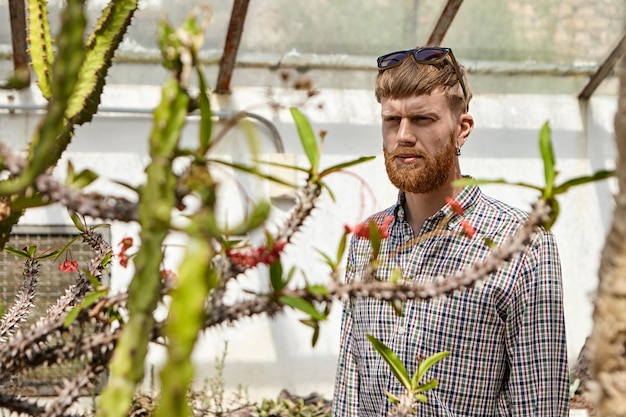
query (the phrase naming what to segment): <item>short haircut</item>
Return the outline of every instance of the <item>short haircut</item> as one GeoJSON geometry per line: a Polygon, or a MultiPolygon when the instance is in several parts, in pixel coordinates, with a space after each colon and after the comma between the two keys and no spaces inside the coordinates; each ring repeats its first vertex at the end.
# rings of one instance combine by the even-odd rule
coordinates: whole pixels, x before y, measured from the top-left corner
{"type": "Polygon", "coordinates": [[[435,64],[422,64],[415,61],[411,55],[396,66],[379,72],[375,85],[375,93],[378,103],[384,98],[404,98],[416,95],[428,94],[440,88],[446,96],[451,110],[459,115],[465,112],[472,97],[472,92],[465,68],[459,63],[459,70],[464,81],[468,97],[468,103],[464,103],[464,98],[462,89],[454,67],[448,55],[442,62],[435,64]]]}

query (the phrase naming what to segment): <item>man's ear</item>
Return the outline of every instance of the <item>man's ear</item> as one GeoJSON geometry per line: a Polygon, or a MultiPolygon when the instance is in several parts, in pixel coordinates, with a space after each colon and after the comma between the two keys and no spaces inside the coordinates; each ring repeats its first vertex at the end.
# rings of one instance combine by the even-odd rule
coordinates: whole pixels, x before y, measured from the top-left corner
{"type": "Polygon", "coordinates": [[[474,125],[474,120],[472,115],[468,113],[463,113],[459,118],[459,129],[456,140],[457,147],[462,147],[465,142],[468,138],[473,129],[474,125]]]}

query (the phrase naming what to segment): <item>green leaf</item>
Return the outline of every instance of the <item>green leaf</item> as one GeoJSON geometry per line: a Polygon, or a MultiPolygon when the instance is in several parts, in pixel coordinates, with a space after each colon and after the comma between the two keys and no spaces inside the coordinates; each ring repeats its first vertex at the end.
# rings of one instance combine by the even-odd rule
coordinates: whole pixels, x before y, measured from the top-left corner
{"type": "Polygon", "coordinates": [[[28,245],[27,252],[30,260],[31,259],[35,259],[36,251],[37,251],[37,247],[33,245],[29,246],[28,245]]]}
{"type": "Polygon", "coordinates": [[[396,403],[400,401],[398,397],[387,391],[385,391],[385,393],[387,396],[390,403],[396,403]]]}
{"type": "Polygon", "coordinates": [[[543,225],[546,230],[550,230],[556,221],[559,215],[560,211],[560,207],[558,202],[556,198],[552,198],[547,200],[547,203],[550,207],[552,209],[549,220],[543,225]]]}
{"type": "Polygon", "coordinates": [[[341,237],[340,240],[337,251],[336,264],[339,264],[344,255],[347,244],[347,242],[348,232],[344,230],[344,232],[341,237]]]}
{"type": "Polygon", "coordinates": [[[290,306],[295,309],[299,310],[309,315],[312,319],[321,321],[326,320],[326,316],[319,312],[312,304],[305,300],[301,298],[292,296],[282,296],[278,298],[280,303],[290,306]]]}
{"type": "Polygon", "coordinates": [[[84,170],[77,174],[73,170],[73,168],[71,173],[68,164],[68,175],[66,179],[66,186],[76,189],[81,189],[87,186],[96,180],[98,176],[95,172],[88,169],[84,170]]]}
{"type": "Polygon", "coordinates": [[[244,221],[243,223],[230,230],[225,234],[234,235],[243,235],[258,227],[262,226],[268,217],[271,209],[271,204],[266,202],[260,202],[254,208],[252,212],[244,221]]]}
{"type": "Polygon", "coordinates": [[[539,136],[540,151],[544,164],[545,186],[543,194],[543,198],[549,198],[553,196],[553,191],[554,181],[556,176],[554,151],[553,150],[551,138],[551,131],[548,121],[542,127],[539,136]]]}
{"type": "Polygon", "coordinates": [[[560,185],[554,188],[554,195],[561,194],[567,191],[572,187],[588,183],[603,180],[615,176],[615,170],[601,170],[596,172],[590,176],[576,177],[578,178],[571,179],[560,185]]]}
{"type": "Polygon", "coordinates": [[[283,272],[282,265],[279,258],[276,261],[272,262],[269,266],[270,281],[274,291],[279,292],[284,288],[286,284],[282,277],[282,270],[283,272]]]}
{"type": "Polygon", "coordinates": [[[411,390],[411,381],[404,365],[391,349],[389,349],[382,341],[367,333],[366,336],[374,348],[381,356],[390,367],[391,371],[398,380],[407,390],[411,390]]]}
{"type": "Polygon", "coordinates": [[[394,268],[389,279],[390,283],[394,284],[398,284],[402,279],[403,278],[402,271],[400,267],[395,267],[397,268],[394,268]]]}
{"type": "Polygon", "coordinates": [[[370,242],[373,252],[373,259],[377,259],[380,250],[381,240],[381,236],[379,231],[378,226],[374,220],[370,220],[369,225],[369,238],[370,242]]]}
{"type": "Polygon", "coordinates": [[[314,250],[320,254],[323,257],[327,264],[328,265],[330,266],[331,270],[335,270],[337,266],[336,262],[327,254],[317,248],[314,248],[314,250]]]}
{"type": "Polygon", "coordinates": [[[437,388],[439,384],[437,379],[430,379],[429,381],[416,387],[413,392],[423,392],[437,388]]]}
{"type": "Polygon", "coordinates": [[[329,289],[326,286],[322,285],[310,285],[306,287],[308,292],[316,295],[325,296],[329,295],[330,293],[329,289]]]}
{"type": "Polygon", "coordinates": [[[91,306],[102,297],[108,293],[108,289],[97,291],[85,296],[85,297],[80,304],[71,309],[68,313],[64,321],[64,327],[69,327],[78,316],[81,311],[91,306]]]}
{"type": "Polygon", "coordinates": [[[374,159],[377,157],[375,156],[364,156],[352,161],[344,162],[330,167],[325,169],[319,174],[320,178],[332,173],[345,169],[345,168],[360,164],[374,159]]]}
{"type": "Polygon", "coordinates": [[[70,216],[72,221],[77,229],[82,232],[86,231],[85,230],[85,224],[78,213],[74,212],[72,212],[70,216]]]}
{"type": "Polygon", "coordinates": [[[390,302],[394,310],[394,313],[397,315],[395,316],[402,317],[403,315],[403,303],[401,300],[393,299],[395,300],[391,300],[390,302]]]}
{"type": "Polygon", "coordinates": [[[313,130],[307,118],[297,109],[297,108],[293,107],[290,110],[296,125],[302,146],[311,166],[311,171],[313,174],[317,174],[319,163],[319,147],[313,130]]]}
{"type": "Polygon", "coordinates": [[[422,394],[417,394],[417,393],[413,395],[413,398],[422,403],[423,403],[427,402],[427,398],[426,396],[422,394]]]}
{"type": "Polygon", "coordinates": [[[535,185],[523,182],[510,182],[504,179],[486,179],[464,178],[460,178],[462,179],[455,180],[452,184],[457,187],[471,186],[475,186],[491,184],[498,184],[518,186],[535,190],[539,191],[543,191],[543,188],[535,185]]]}
{"type": "Polygon", "coordinates": [[[26,259],[30,259],[28,252],[24,250],[19,249],[12,247],[7,246],[3,249],[7,252],[19,257],[26,259]]]}
{"type": "Polygon", "coordinates": [[[199,139],[200,147],[199,151],[202,156],[208,151],[212,134],[212,114],[209,96],[207,92],[208,90],[204,74],[200,66],[196,66],[199,82],[199,96],[198,98],[200,110],[200,137],[199,139]]]}
{"type": "Polygon", "coordinates": [[[241,163],[231,162],[211,158],[207,161],[218,164],[227,166],[240,171],[245,172],[270,181],[296,189],[296,185],[295,185],[275,176],[265,174],[255,167],[242,164],[241,163]]]}
{"type": "Polygon", "coordinates": [[[443,352],[438,352],[419,362],[418,369],[414,375],[413,380],[416,386],[423,377],[430,367],[431,367],[441,360],[450,355],[450,351],[441,351],[443,352]]]}
{"type": "Polygon", "coordinates": [[[60,251],[59,249],[48,252],[45,252],[45,253],[36,257],[37,260],[44,260],[51,259],[56,257],[60,251]]]}

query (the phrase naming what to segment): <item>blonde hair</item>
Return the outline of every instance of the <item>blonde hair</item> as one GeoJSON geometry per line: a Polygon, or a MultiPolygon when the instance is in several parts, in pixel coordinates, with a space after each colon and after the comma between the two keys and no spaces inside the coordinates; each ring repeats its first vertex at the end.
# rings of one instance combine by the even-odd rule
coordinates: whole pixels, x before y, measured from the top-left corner
{"type": "Polygon", "coordinates": [[[464,100],[463,91],[453,64],[448,55],[443,62],[435,64],[425,64],[419,63],[411,55],[396,66],[379,72],[375,85],[375,93],[378,103],[384,98],[403,98],[416,95],[428,94],[440,88],[446,96],[451,110],[459,115],[465,112],[472,97],[472,92],[465,68],[459,64],[459,70],[464,82],[467,93],[467,104],[464,100]]]}

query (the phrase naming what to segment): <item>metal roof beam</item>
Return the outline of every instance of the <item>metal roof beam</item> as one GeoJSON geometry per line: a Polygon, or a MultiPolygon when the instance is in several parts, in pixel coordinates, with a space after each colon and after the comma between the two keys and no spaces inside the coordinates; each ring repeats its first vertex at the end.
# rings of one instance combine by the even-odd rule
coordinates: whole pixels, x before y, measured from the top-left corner
{"type": "Polygon", "coordinates": [[[249,0],[235,0],[233,6],[232,12],[222,57],[220,64],[220,68],[216,85],[216,93],[221,94],[226,94],[230,93],[230,84],[236,60],[237,53],[243,32],[243,28],[249,4],[249,0]]]}
{"type": "Polygon", "coordinates": [[[12,44],[14,71],[14,75],[27,84],[30,84],[29,57],[27,51],[27,33],[26,28],[25,5],[24,0],[9,0],[10,26],[11,24],[12,44]]]}
{"type": "Polygon", "coordinates": [[[578,95],[579,100],[588,100],[602,82],[611,72],[620,58],[626,51],[626,32],[624,32],[621,38],[614,47],[602,64],[598,68],[578,95]]]}
{"type": "Polygon", "coordinates": [[[448,0],[448,1],[441,14],[430,36],[426,45],[440,45],[457,13],[460,7],[464,0],[448,0]]]}

